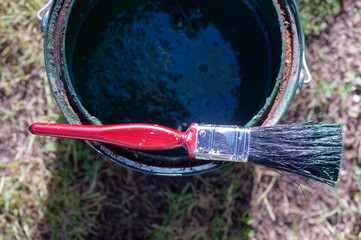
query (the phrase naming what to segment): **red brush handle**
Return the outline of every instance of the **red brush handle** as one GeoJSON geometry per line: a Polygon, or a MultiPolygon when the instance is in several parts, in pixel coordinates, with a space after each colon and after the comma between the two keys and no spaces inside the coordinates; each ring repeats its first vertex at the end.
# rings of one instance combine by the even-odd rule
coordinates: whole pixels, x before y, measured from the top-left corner
{"type": "Polygon", "coordinates": [[[107,125],[79,125],[57,124],[53,124],[35,123],[28,128],[30,132],[36,135],[52,136],[66,138],[88,140],[101,142],[138,150],[165,150],[183,147],[188,148],[187,140],[195,138],[188,136],[195,131],[195,127],[185,133],[169,128],[156,125],[146,124],[129,124],[107,125]]]}

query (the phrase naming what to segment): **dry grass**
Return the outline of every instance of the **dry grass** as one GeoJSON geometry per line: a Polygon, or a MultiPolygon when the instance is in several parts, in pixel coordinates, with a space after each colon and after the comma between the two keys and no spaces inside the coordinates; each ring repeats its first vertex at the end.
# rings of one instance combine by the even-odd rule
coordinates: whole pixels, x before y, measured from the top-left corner
{"type": "MultiPolygon", "coordinates": [[[[56,236],[57,232],[66,231],[72,232],[69,236],[79,236],[86,235],[92,222],[92,215],[96,216],[96,207],[89,207],[90,203],[101,206],[98,202],[104,199],[92,191],[88,192],[81,189],[89,181],[85,176],[81,177],[81,183],[74,183],[73,177],[79,177],[72,166],[69,171],[63,166],[74,160],[73,154],[81,155],[78,151],[84,149],[83,145],[78,146],[74,141],[55,142],[55,139],[48,138],[37,138],[27,133],[27,127],[33,122],[53,122],[60,118],[58,109],[51,95],[43,62],[43,37],[40,31],[40,24],[35,17],[35,12],[46,2],[41,0],[27,1],[20,0],[14,1],[5,0],[0,2],[0,64],[1,68],[0,77],[0,184],[0,239],[38,239],[41,234],[56,236]],[[74,194],[69,194],[69,188],[75,188],[74,194]],[[53,188],[56,188],[56,194],[52,196],[53,188]],[[84,219],[85,211],[89,217],[84,219]],[[89,212],[90,208],[94,213],[89,212]],[[60,165],[57,161],[61,161],[60,165]]],[[[94,158],[87,147],[87,156],[94,158]]],[[[86,157],[83,162],[90,158],[86,157]]]]}
{"type": "Polygon", "coordinates": [[[312,14],[304,11],[321,12],[327,17],[315,20],[322,28],[316,29],[320,36],[310,35],[307,40],[309,61],[315,81],[296,96],[284,120],[289,122],[309,119],[322,112],[317,118],[330,122],[342,122],[345,141],[345,152],[342,165],[340,181],[334,191],[319,185],[304,185],[312,194],[305,197],[297,184],[288,178],[265,169],[237,165],[197,177],[177,178],[155,177],[134,172],[113,164],[98,155],[82,142],[30,136],[27,132],[27,126],[33,122],[47,122],[64,121],[51,95],[43,62],[43,37],[39,30],[40,24],[35,17],[35,12],[44,4],[46,0],[1,0],[0,5],[0,231],[0,239],[133,239],[146,237],[154,239],[361,239],[361,112],[358,100],[361,93],[361,1],[349,2],[347,9],[336,17],[330,9],[314,9],[309,1],[302,1],[304,7],[303,15],[312,14]]]}
{"type": "Polygon", "coordinates": [[[34,13],[43,3],[39,1],[29,1],[1,1],[0,6],[0,99],[1,103],[0,110],[1,115],[0,122],[0,171],[1,175],[0,184],[0,230],[0,238],[7,239],[30,239],[36,228],[37,221],[43,214],[42,201],[47,195],[47,183],[51,176],[45,159],[54,159],[54,153],[43,151],[42,144],[49,140],[39,141],[25,132],[28,124],[35,120],[52,121],[58,117],[52,98],[49,97],[50,91],[47,85],[46,75],[42,61],[42,37],[38,30],[39,25],[35,18],[34,13]]]}
{"type": "MultiPolygon", "coordinates": [[[[360,74],[361,70],[361,1],[349,2],[348,7],[338,16],[330,16],[325,20],[326,26],[319,36],[311,35],[307,38],[308,62],[315,81],[297,94],[289,110],[283,120],[289,122],[315,119],[330,122],[338,122],[342,124],[345,149],[341,166],[340,179],[335,189],[329,189],[323,186],[313,184],[305,189],[310,189],[311,194],[306,199],[296,186],[283,181],[277,181],[273,189],[268,195],[269,204],[263,204],[254,215],[254,226],[257,231],[257,238],[264,237],[268,239],[361,239],[360,187],[361,141],[361,112],[359,98],[361,94],[360,74]],[[274,228],[267,228],[271,224],[274,228]],[[272,209],[272,214],[267,209],[272,209]]],[[[256,174],[258,180],[253,195],[257,197],[262,194],[271,178],[267,173],[257,169],[256,174]]]]}

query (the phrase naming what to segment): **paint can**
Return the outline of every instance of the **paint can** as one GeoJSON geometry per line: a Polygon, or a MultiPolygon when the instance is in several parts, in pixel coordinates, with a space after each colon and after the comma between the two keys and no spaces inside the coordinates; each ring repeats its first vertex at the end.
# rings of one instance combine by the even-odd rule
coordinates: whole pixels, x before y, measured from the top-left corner
{"type": "MultiPolygon", "coordinates": [[[[297,89],[311,80],[304,57],[304,38],[296,5],[293,0],[244,0],[240,1],[224,0],[151,0],[123,1],[101,0],[90,1],[62,0],[52,0],[37,13],[45,35],[44,44],[45,64],[53,95],[69,124],[110,124],[136,122],[159,124],[184,131],[191,122],[253,126],[260,125],[274,125],[279,122],[290,104],[297,89]]],[[[157,152],[137,151],[95,142],[87,142],[96,150],[115,162],[135,170],[154,174],[174,176],[195,174],[210,171],[228,165],[223,162],[200,161],[188,158],[183,150],[157,152]]]]}

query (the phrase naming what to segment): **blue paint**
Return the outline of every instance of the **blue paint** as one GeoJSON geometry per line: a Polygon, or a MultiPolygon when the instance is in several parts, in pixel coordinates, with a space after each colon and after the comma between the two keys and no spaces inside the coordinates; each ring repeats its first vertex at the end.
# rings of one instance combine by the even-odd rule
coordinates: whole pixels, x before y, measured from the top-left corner
{"type": "MultiPolygon", "coordinates": [[[[123,12],[117,15],[116,19],[109,24],[102,34],[103,39],[88,56],[84,56],[87,60],[89,75],[88,74],[86,97],[89,101],[91,112],[97,116],[103,116],[103,122],[111,124],[112,119],[107,119],[108,111],[114,111],[114,104],[118,105],[120,109],[126,109],[119,121],[124,122],[150,122],[157,123],[166,121],[179,126],[193,122],[201,122],[224,123],[231,120],[238,105],[238,100],[233,90],[241,85],[242,76],[236,53],[232,49],[231,43],[224,38],[219,30],[210,22],[205,24],[200,22],[195,26],[190,25],[182,18],[176,19],[167,12],[162,11],[158,6],[140,5],[135,12],[123,12]]],[[[203,14],[193,13],[190,18],[200,20],[203,14]]]]}

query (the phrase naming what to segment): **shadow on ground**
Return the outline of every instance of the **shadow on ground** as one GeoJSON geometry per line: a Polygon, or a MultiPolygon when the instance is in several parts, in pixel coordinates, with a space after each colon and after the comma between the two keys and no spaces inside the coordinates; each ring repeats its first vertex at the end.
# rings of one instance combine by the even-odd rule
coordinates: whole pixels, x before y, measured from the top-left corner
{"type": "Polygon", "coordinates": [[[44,239],[142,239],[146,238],[155,239],[228,239],[232,237],[236,239],[246,239],[254,233],[250,226],[252,218],[249,213],[253,179],[252,167],[245,165],[234,165],[206,174],[189,177],[174,177],[154,176],[133,171],[118,165],[99,155],[82,141],[78,141],[63,139],[56,139],[56,160],[52,163],[52,179],[48,185],[49,196],[45,201],[46,211],[38,227],[44,239]]]}

